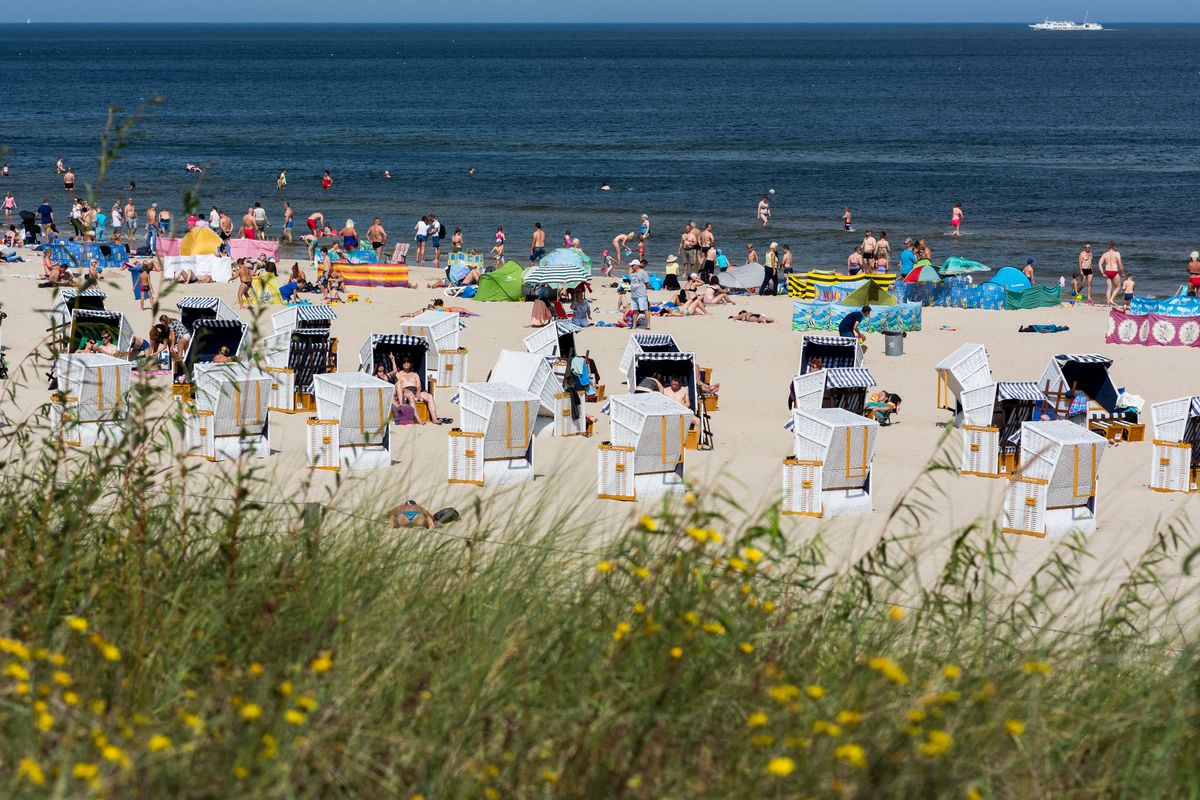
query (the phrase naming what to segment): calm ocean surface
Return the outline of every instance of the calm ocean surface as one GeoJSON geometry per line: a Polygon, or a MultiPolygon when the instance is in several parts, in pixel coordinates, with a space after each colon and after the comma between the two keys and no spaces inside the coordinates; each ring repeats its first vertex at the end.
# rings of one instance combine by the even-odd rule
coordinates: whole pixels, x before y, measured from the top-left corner
{"type": "Polygon", "coordinates": [[[1188,252],[1200,245],[1200,26],[1127,26],[1100,33],[1042,33],[1015,26],[93,26],[9,24],[0,28],[0,69],[26,100],[0,122],[0,139],[13,175],[0,183],[30,209],[47,193],[59,204],[65,197],[52,165],[63,156],[85,183],[94,179],[98,140],[108,103],[131,109],[156,94],[165,98],[100,193],[107,205],[134,178],[141,207],[154,200],[178,213],[190,181],[186,161],[210,166],[201,189],[202,208],[217,204],[234,215],[258,199],[278,221],[282,204],[273,182],[280,166],[289,170],[288,198],[302,218],[318,208],[338,225],[351,215],[362,230],[379,214],[393,237],[410,237],[418,214],[436,212],[450,229],[462,225],[468,247],[489,248],[497,224],[509,233],[509,253],[526,253],[531,225],[541,220],[553,245],[568,227],[595,257],[617,233],[634,229],[642,212],[651,214],[655,236],[648,253],[660,265],[687,219],[714,223],[719,243],[738,262],[749,240],[762,251],[771,240],[790,243],[799,267],[841,267],[861,235],[840,232],[841,209],[851,206],[857,231],[886,229],[894,247],[907,235],[929,238],[937,262],[954,253],[998,266],[1036,258],[1042,282],[1069,273],[1082,240],[1117,240],[1142,289],[1168,293],[1180,284],[1188,252]],[[755,203],[772,188],[775,217],[767,233],[754,226],[755,203]],[[965,204],[964,238],[945,239],[952,204],[965,204]],[[337,182],[327,195],[318,184],[326,168],[337,182]]]}

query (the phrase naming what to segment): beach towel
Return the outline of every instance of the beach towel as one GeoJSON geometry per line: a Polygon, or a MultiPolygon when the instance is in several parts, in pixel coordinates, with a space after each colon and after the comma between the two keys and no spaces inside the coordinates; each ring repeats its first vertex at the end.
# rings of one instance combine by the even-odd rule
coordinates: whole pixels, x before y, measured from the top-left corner
{"type": "Polygon", "coordinates": [[[1027,325],[1019,328],[1019,332],[1034,333],[1054,333],[1069,331],[1069,326],[1064,326],[1048,324],[1039,324],[1037,325],[1027,325]]]}

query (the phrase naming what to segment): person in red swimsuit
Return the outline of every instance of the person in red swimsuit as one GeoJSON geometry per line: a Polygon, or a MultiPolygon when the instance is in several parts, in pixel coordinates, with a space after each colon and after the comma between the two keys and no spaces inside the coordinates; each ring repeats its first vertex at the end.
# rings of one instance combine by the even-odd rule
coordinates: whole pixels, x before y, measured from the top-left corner
{"type": "Polygon", "coordinates": [[[322,186],[323,190],[327,191],[331,188],[333,181],[329,171],[327,169],[324,173],[322,180],[322,186]]]}

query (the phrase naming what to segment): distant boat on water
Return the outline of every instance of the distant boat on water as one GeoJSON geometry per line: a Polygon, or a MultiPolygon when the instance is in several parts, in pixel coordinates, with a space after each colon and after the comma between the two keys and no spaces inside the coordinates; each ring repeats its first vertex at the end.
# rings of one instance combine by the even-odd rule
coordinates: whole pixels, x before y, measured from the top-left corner
{"type": "Polygon", "coordinates": [[[1073,21],[1068,21],[1052,20],[1047,18],[1042,22],[1029,25],[1032,30],[1057,31],[1102,31],[1103,27],[1101,24],[1088,21],[1088,12],[1085,16],[1083,23],[1077,23],[1073,21]]]}

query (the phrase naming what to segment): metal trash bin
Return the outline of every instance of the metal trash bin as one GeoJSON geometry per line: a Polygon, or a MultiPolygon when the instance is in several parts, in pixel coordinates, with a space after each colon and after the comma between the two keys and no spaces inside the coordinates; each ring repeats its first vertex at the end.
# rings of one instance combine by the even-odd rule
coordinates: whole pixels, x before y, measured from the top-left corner
{"type": "Polygon", "coordinates": [[[889,356],[902,356],[904,353],[904,339],[906,336],[906,332],[900,331],[890,331],[886,330],[881,332],[884,337],[884,355],[889,356]]]}

